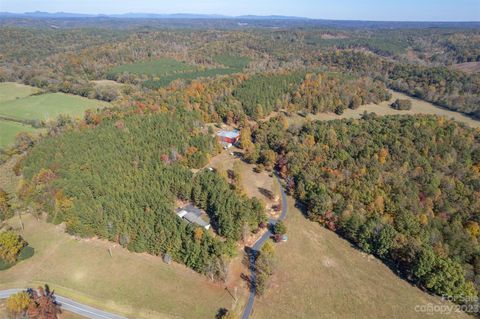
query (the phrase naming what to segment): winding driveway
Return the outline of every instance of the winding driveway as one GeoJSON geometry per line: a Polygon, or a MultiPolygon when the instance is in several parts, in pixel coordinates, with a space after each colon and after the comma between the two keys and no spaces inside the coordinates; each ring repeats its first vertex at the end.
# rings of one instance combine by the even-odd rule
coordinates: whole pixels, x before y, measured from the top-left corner
{"type": "MultiPolygon", "coordinates": [[[[281,184],[280,179],[277,175],[275,175],[278,183],[280,184],[280,188],[282,203],[282,210],[279,218],[275,220],[276,219],[270,219],[269,222],[270,226],[275,225],[277,221],[282,220],[282,221],[286,218],[287,210],[287,198],[284,190],[281,184]]],[[[252,312],[255,299],[256,291],[255,284],[251,285],[251,289],[248,301],[242,316],[242,319],[248,319],[252,312]]],[[[269,229],[262,237],[258,239],[251,249],[252,249],[252,252],[258,252],[262,247],[267,240],[273,235],[269,229]]],[[[250,264],[251,278],[251,282],[255,282],[256,273],[255,272],[255,254],[251,252],[250,257],[250,264]]]]}
{"type": "MultiPolygon", "coordinates": [[[[126,319],[128,318],[113,314],[100,310],[94,308],[86,305],[81,304],[70,299],[55,294],[56,300],[58,302],[61,304],[61,309],[80,315],[86,318],[95,319],[126,319]]],[[[12,295],[25,290],[26,289],[9,289],[0,291],[0,299],[5,299],[12,295]]]]}

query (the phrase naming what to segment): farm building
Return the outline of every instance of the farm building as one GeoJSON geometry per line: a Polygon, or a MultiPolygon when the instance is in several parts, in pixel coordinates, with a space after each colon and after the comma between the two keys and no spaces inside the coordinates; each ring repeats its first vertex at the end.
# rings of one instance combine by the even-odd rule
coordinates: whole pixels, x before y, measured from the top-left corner
{"type": "Polygon", "coordinates": [[[234,144],[238,142],[240,138],[240,132],[237,130],[233,130],[231,131],[219,131],[217,134],[217,135],[221,142],[225,143],[234,144]]]}
{"type": "Polygon", "coordinates": [[[177,210],[177,216],[184,219],[190,223],[193,223],[206,229],[206,230],[210,229],[211,225],[203,218],[201,217],[205,217],[207,216],[205,212],[198,208],[192,205],[189,205],[184,207],[177,210]]]}

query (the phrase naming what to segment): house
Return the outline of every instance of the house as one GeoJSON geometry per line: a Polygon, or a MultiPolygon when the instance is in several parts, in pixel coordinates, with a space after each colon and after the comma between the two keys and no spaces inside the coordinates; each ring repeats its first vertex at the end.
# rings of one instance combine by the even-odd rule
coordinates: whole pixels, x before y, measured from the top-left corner
{"type": "Polygon", "coordinates": [[[192,205],[188,205],[184,207],[177,210],[177,216],[189,222],[189,223],[193,223],[206,229],[207,230],[209,230],[211,226],[203,217],[207,216],[205,212],[198,208],[192,205]]]}
{"type": "Polygon", "coordinates": [[[221,142],[229,144],[234,144],[238,142],[240,138],[240,131],[236,130],[232,130],[230,131],[219,131],[217,134],[217,136],[221,142]]]}

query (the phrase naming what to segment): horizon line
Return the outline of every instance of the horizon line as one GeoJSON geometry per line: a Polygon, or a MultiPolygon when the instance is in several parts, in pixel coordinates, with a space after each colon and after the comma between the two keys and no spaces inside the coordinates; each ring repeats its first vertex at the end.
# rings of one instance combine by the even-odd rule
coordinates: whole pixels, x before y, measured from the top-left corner
{"type": "MultiPolygon", "coordinates": [[[[183,15],[212,16],[214,19],[216,15],[217,19],[226,18],[232,19],[246,17],[258,17],[262,18],[275,17],[281,17],[288,18],[292,20],[309,20],[316,21],[314,20],[333,21],[346,21],[369,22],[385,22],[416,23],[480,23],[480,20],[372,20],[368,19],[328,18],[319,18],[299,16],[291,15],[293,16],[278,14],[269,14],[265,15],[253,14],[243,14],[238,16],[215,13],[204,13],[182,12],[169,13],[149,12],[134,12],[112,13],[88,13],[80,12],[58,11],[53,12],[51,11],[45,11],[35,10],[37,11],[20,12],[4,11],[0,11],[0,16],[5,14],[20,15],[26,15],[38,13],[51,14],[49,15],[61,14],[84,15],[92,18],[105,16],[107,17],[127,15],[131,14],[142,15],[162,15],[166,16],[183,15]]],[[[136,19],[131,17],[123,17],[130,19],[136,19]]]]}

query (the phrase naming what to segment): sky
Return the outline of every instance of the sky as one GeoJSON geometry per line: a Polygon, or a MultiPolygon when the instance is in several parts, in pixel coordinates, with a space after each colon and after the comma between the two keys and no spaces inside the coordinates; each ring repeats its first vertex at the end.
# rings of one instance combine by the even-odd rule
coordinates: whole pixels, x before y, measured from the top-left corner
{"type": "Polygon", "coordinates": [[[250,14],[257,15],[285,15],[324,19],[355,20],[408,21],[480,21],[480,0],[233,0],[95,0],[0,0],[0,11],[14,12],[18,13],[35,11],[84,13],[95,14],[100,13],[107,14],[130,13],[184,13],[217,14],[234,16],[250,14]]]}

